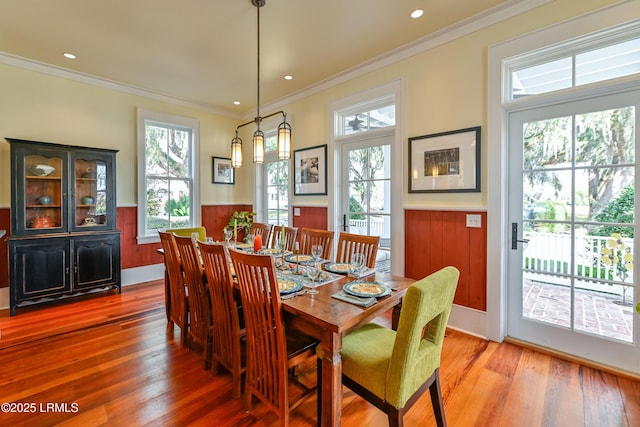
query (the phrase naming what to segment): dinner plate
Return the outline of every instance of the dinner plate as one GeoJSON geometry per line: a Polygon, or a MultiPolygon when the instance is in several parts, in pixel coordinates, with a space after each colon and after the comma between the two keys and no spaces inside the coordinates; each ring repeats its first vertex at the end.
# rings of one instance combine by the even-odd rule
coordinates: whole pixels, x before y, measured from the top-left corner
{"type": "Polygon", "coordinates": [[[299,263],[313,261],[313,257],[312,255],[304,254],[294,255],[296,254],[291,254],[284,257],[287,262],[301,262],[299,263]]]}
{"type": "Polygon", "coordinates": [[[274,255],[282,253],[277,249],[273,248],[265,248],[259,251],[259,253],[263,254],[274,255]]]}
{"type": "Polygon", "coordinates": [[[387,295],[391,292],[390,288],[382,284],[377,282],[361,281],[354,281],[344,285],[343,290],[348,293],[355,296],[362,297],[381,297],[387,295]]]}
{"type": "Polygon", "coordinates": [[[328,263],[324,265],[325,270],[335,273],[345,274],[352,270],[354,266],[350,263],[328,263]]]}
{"type": "Polygon", "coordinates": [[[279,279],[277,280],[279,289],[281,295],[290,294],[288,293],[296,292],[302,289],[303,285],[292,280],[283,279],[279,279]]]}
{"type": "Polygon", "coordinates": [[[253,248],[253,244],[245,243],[236,243],[235,247],[238,249],[244,249],[253,248]]]}

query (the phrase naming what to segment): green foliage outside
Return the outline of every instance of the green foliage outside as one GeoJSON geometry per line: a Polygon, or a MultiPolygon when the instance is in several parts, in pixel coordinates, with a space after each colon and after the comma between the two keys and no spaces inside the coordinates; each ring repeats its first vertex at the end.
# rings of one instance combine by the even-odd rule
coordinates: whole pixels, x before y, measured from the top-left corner
{"type": "Polygon", "coordinates": [[[189,215],[189,209],[190,203],[188,195],[182,195],[178,200],[170,199],[166,202],[165,207],[165,212],[171,216],[176,216],[181,217],[189,215]]]}
{"type": "Polygon", "coordinates": [[[364,220],[366,216],[362,213],[364,210],[361,204],[352,196],[349,199],[349,206],[350,218],[356,220],[364,220]]]}
{"type": "MultiPolygon", "coordinates": [[[[595,217],[597,221],[609,223],[620,223],[629,224],[633,223],[634,199],[634,187],[632,185],[625,188],[618,197],[605,206],[603,210],[595,217]]],[[[600,236],[609,236],[614,233],[618,233],[623,237],[630,238],[634,238],[634,227],[626,226],[605,225],[593,230],[588,234],[600,236]]]]}

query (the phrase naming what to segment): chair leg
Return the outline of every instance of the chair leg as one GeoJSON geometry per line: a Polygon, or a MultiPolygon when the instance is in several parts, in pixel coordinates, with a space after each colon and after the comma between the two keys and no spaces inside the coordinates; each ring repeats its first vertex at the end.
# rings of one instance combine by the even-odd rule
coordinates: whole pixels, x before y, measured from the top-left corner
{"type": "Polygon", "coordinates": [[[438,427],[445,427],[447,426],[443,400],[441,390],[439,374],[439,368],[434,371],[435,378],[433,382],[429,387],[431,398],[433,408],[436,421],[438,427]]]}
{"type": "Polygon", "coordinates": [[[402,427],[404,426],[403,421],[403,412],[399,411],[396,408],[390,407],[388,409],[387,407],[387,412],[389,427],[402,427]]]}
{"type": "Polygon", "coordinates": [[[317,384],[316,388],[317,400],[317,424],[318,426],[322,425],[321,419],[322,409],[322,397],[321,393],[322,387],[322,359],[319,357],[317,357],[317,384]]]}
{"type": "Polygon", "coordinates": [[[174,330],[174,322],[170,320],[169,319],[167,323],[166,330],[167,334],[173,334],[174,330]]]}

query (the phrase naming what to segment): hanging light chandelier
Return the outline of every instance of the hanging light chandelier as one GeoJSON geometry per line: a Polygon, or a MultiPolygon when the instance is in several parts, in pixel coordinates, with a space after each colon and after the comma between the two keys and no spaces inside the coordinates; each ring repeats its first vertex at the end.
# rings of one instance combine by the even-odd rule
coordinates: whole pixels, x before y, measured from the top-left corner
{"type": "Polygon", "coordinates": [[[238,134],[239,129],[250,124],[256,123],[257,128],[252,137],[253,147],[253,159],[254,163],[262,163],[264,160],[265,147],[264,146],[264,134],[260,127],[263,120],[278,115],[282,115],[284,121],[278,126],[277,139],[277,146],[278,158],[282,160],[290,158],[291,146],[291,127],[286,120],[286,113],[282,111],[275,112],[264,117],[260,116],[260,8],[266,4],[266,0],[251,0],[252,5],[256,7],[257,11],[257,100],[256,117],[251,121],[237,126],[235,136],[231,142],[231,163],[232,167],[237,168],[241,167],[243,162],[242,151],[242,141],[238,134]]]}

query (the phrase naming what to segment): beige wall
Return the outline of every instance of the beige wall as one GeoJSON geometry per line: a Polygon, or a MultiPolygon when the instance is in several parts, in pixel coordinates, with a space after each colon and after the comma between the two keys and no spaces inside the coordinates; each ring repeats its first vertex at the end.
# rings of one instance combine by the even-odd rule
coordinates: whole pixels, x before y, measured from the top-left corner
{"type": "MultiPolygon", "coordinates": [[[[244,121],[237,118],[220,116],[209,112],[79,82],[38,72],[0,64],[0,137],[12,137],[120,150],[117,157],[118,206],[136,205],[136,107],[194,118],[200,121],[201,144],[200,155],[201,183],[201,203],[207,204],[252,203],[252,176],[250,166],[238,170],[235,186],[211,185],[211,156],[228,157],[230,141],[236,125],[244,121]]],[[[483,140],[486,136],[487,112],[487,51],[489,46],[517,36],[618,2],[611,0],[556,0],[524,14],[343,83],[284,106],[292,121],[294,148],[302,148],[326,143],[328,139],[327,107],[331,101],[398,79],[403,81],[403,97],[402,140],[405,145],[408,137],[478,125],[483,126],[483,140]]],[[[404,185],[404,203],[413,206],[462,206],[468,208],[486,207],[486,167],[483,166],[483,189],[482,193],[419,195],[406,193],[406,181],[404,185]]],[[[9,145],[0,142],[0,207],[8,207],[10,203],[9,145]]],[[[326,203],[326,197],[294,199],[293,204],[326,203]]],[[[249,147],[245,147],[245,165],[251,164],[249,147]]],[[[487,163],[487,152],[483,148],[483,165],[487,163]]],[[[406,146],[403,163],[407,164],[406,146]]]]}

